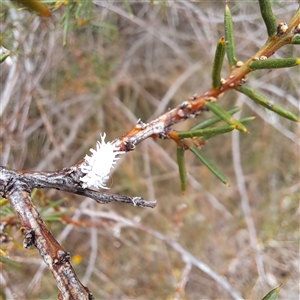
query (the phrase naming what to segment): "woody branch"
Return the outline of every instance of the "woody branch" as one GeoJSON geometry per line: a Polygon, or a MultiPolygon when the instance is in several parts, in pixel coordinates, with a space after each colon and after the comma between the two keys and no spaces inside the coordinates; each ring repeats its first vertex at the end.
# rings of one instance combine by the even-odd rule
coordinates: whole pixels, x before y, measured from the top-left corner
{"type": "MultiPolygon", "coordinates": [[[[33,204],[30,194],[33,188],[52,188],[86,196],[94,199],[98,202],[103,204],[113,201],[121,202],[142,207],[154,207],[156,202],[148,202],[139,197],[131,197],[106,194],[84,188],[81,180],[84,175],[82,168],[87,162],[83,160],[72,166],[55,172],[35,172],[13,171],[0,166],[0,195],[8,199],[17,214],[22,226],[21,230],[24,236],[24,247],[27,248],[33,245],[38,249],[43,259],[54,276],[60,291],[59,299],[93,299],[92,293],[80,283],[69,261],[70,255],[60,246],[44,223],[33,204]]],[[[264,46],[251,58],[243,65],[240,61],[233,66],[229,75],[221,81],[221,85],[217,88],[212,88],[200,96],[195,96],[185,101],[175,108],[147,124],[140,121],[126,134],[110,143],[119,151],[127,152],[133,150],[137,144],[150,137],[156,137],[164,139],[169,138],[177,142],[180,140],[176,132],[172,130],[171,126],[187,119],[196,117],[205,110],[208,102],[214,101],[229,89],[236,89],[245,82],[247,74],[252,71],[251,66],[252,62],[262,57],[267,58],[282,46],[291,42],[292,34],[296,34],[294,27],[299,31],[299,9],[288,25],[289,30],[283,31],[279,27],[277,36],[270,37],[264,46]]]]}

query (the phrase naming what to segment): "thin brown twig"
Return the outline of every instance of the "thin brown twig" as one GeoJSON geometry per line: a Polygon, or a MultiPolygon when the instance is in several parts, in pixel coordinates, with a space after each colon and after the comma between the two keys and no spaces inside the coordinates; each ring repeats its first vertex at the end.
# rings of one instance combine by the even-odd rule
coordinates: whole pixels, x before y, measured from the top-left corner
{"type": "Polygon", "coordinates": [[[85,196],[94,199],[97,203],[106,204],[114,201],[129,204],[134,206],[154,208],[157,201],[146,201],[140,197],[134,197],[119,195],[101,193],[101,192],[88,189],[83,189],[80,184],[80,177],[83,175],[78,167],[65,168],[59,171],[53,172],[39,172],[19,171],[17,172],[0,166],[0,195],[6,196],[8,191],[6,187],[10,184],[15,184],[15,182],[25,184],[30,191],[34,188],[53,188],[58,190],[70,192],[76,194],[85,196]]]}
{"type": "Polygon", "coordinates": [[[264,287],[266,282],[266,278],[262,256],[259,249],[257,244],[258,242],[258,238],[256,229],[252,215],[249,200],[247,193],[246,187],[245,180],[241,163],[241,154],[239,142],[239,132],[235,130],[232,134],[232,149],[233,161],[234,169],[237,181],[238,188],[241,199],[241,205],[243,212],[249,235],[250,245],[254,252],[255,260],[260,282],[262,287],[264,287]]]}
{"type": "Polygon", "coordinates": [[[229,293],[232,299],[241,300],[242,298],[233,288],[224,277],[221,276],[216,273],[207,265],[194,256],[175,241],[167,236],[164,235],[159,232],[143,226],[138,223],[114,213],[105,212],[101,211],[94,211],[87,209],[83,209],[82,213],[87,215],[105,219],[113,220],[118,223],[124,227],[129,227],[140,230],[146,233],[151,235],[165,243],[181,255],[183,261],[187,264],[189,264],[197,268],[203,272],[216,281],[216,283],[229,293]]]}
{"type": "Polygon", "coordinates": [[[176,292],[174,296],[174,300],[179,300],[184,293],[185,287],[188,281],[190,272],[191,272],[192,266],[191,262],[187,262],[182,272],[180,281],[178,282],[178,286],[176,292]]]}

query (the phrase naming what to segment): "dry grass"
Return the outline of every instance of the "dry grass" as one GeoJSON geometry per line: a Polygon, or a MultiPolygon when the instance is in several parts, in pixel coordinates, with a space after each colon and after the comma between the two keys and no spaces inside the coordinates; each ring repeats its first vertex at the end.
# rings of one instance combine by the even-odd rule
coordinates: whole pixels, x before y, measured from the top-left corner
{"type": "MultiPolygon", "coordinates": [[[[229,177],[231,188],[224,186],[192,155],[186,156],[189,175],[189,186],[185,195],[181,195],[175,155],[176,147],[171,141],[148,140],[123,157],[111,179],[111,192],[138,196],[159,201],[154,211],[113,204],[101,207],[89,199],[47,190],[35,196],[35,203],[42,208],[45,197],[53,200],[66,197],[61,209],[68,209],[67,217],[92,223],[96,226],[76,226],[64,224],[60,221],[49,223],[50,228],[66,249],[71,252],[77,274],[92,291],[96,299],[229,299],[230,295],[210,277],[195,266],[188,266],[181,254],[153,233],[143,230],[140,226],[150,229],[176,241],[187,251],[220,275],[225,276],[233,288],[247,299],[259,299],[272,288],[284,282],[279,299],[299,299],[299,128],[296,124],[269,114],[240,95],[230,93],[218,101],[222,107],[227,108],[246,101],[241,115],[258,115],[257,120],[248,125],[250,135],[240,136],[240,142],[229,134],[211,140],[202,151],[229,177]],[[236,154],[235,149],[241,154],[242,176],[237,178],[233,158],[236,154]],[[187,279],[185,290],[178,294],[177,285],[187,279]],[[237,186],[240,178],[245,190],[244,196],[237,186]],[[137,223],[129,227],[121,217],[137,223]],[[112,215],[120,217],[118,222],[110,220],[112,215]],[[251,223],[256,231],[257,239],[251,230],[251,223]]],[[[223,4],[215,2],[166,1],[165,5],[152,6],[148,3],[135,3],[131,5],[135,17],[131,18],[121,2],[112,2],[106,7],[99,2],[95,3],[93,24],[109,24],[110,28],[86,25],[69,32],[67,45],[62,47],[62,30],[51,22],[34,18],[25,12],[10,11],[8,20],[15,20],[14,43],[19,53],[13,66],[1,65],[2,98],[1,135],[1,163],[14,169],[53,170],[68,166],[80,160],[95,143],[101,132],[106,132],[109,140],[120,136],[130,130],[138,118],[147,121],[180,103],[192,94],[204,92],[211,86],[210,72],[216,43],[223,34],[223,4]]],[[[10,291],[19,299],[55,299],[57,294],[56,286],[35,249],[23,251],[21,235],[13,226],[8,233],[15,239],[2,247],[13,261],[20,261],[20,268],[3,265],[3,275],[10,291]]],[[[256,3],[238,1],[230,4],[233,13],[237,59],[245,60],[253,55],[265,41],[267,34],[256,3]]],[[[259,71],[249,76],[249,84],[269,95],[271,99],[299,113],[299,68],[270,71],[259,71]]],[[[274,11],[278,21],[288,21],[297,7],[296,3],[288,2],[283,5],[274,4],[274,11]]],[[[274,57],[299,56],[299,49],[287,46],[274,57]]],[[[187,128],[211,115],[204,112],[198,119],[180,124],[181,130],[187,128]]],[[[59,19],[59,11],[54,14],[54,19],[59,19]]]]}

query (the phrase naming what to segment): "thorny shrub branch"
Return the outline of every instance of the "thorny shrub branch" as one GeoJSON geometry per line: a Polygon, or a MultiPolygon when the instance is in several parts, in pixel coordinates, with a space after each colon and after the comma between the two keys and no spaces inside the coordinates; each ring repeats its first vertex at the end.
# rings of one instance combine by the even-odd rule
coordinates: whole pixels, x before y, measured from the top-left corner
{"type": "MultiPolygon", "coordinates": [[[[140,207],[155,207],[155,202],[146,201],[139,197],[131,197],[106,194],[84,188],[81,179],[85,175],[82,169],[87,162],[83,160],[72,166],[55,172],[40,172],[14,171],[4,167],[0,167],[0,195],[8,200],[18,216],[21,223],[21,230],[24,236],[23,247],[28,248],[33,245],[38,249],[43,259],[52,273],[60,290],[59,299],[94,299],[90,291],[78,279],[70,263],[70,254],[61,247],[48,229],[32,202],[30,195],[33,188],[52,188],[90,197],[100,203],[104,204],[114,201],[121,202],[140,207]]],[[[300,32],[300,9],[288,24],[279,24],[276,35],[269,37],[265,45],[252,57],[245,63],[237,61],[226,78],[222,80],[219,87],[213,87],[201,95],[196,95],[184,101],[178,106],[148,123],[144,123],[140,120],[129,132],[111,142],[113,146],[121,152],[128,152],[134,150],[137,145],[149,137],[174,140],[177,144],[190,148],[193,144],[199,147],[199,140],[193,140],[185,141],[179,138],[177,132],[173,130],[171,126],[190,118],[194,118],[207,109],[208,103],[217,101],[223,93],[231,89],[237,89],[246,82],[246,75],[252,71],[251,63],[258,60],[265,60],[284,45],[291,43],[292,37],[300,32]]]]}

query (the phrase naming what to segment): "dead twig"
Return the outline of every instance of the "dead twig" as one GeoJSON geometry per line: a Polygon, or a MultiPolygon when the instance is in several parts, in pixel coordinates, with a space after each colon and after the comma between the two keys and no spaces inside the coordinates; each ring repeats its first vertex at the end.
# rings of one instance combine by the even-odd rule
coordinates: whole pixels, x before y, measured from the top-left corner
{"type": "MultiPolygon", "coordinates": [[[[9,200],[17,215],[21,223],[21,230],[24,236],[23,247],[28,249],[33,245],[37,248],[44,261],[47,265],[57,283],[60,293],[58,299],[95,299],[87,287],[83,286],[77,277],[70,263],[70,253],[64,250],[56,240],[46,226],[32,202],[30,195],[30,187],[23,181],[19,181],[15,179],[10,181],[3,181],[1,177],[5,177],[5,173],[2,169],[0,179],[1,194],[9,200]]],[[[11,179],[11,177],[6,176],[7,179],[11,179]]]]}

